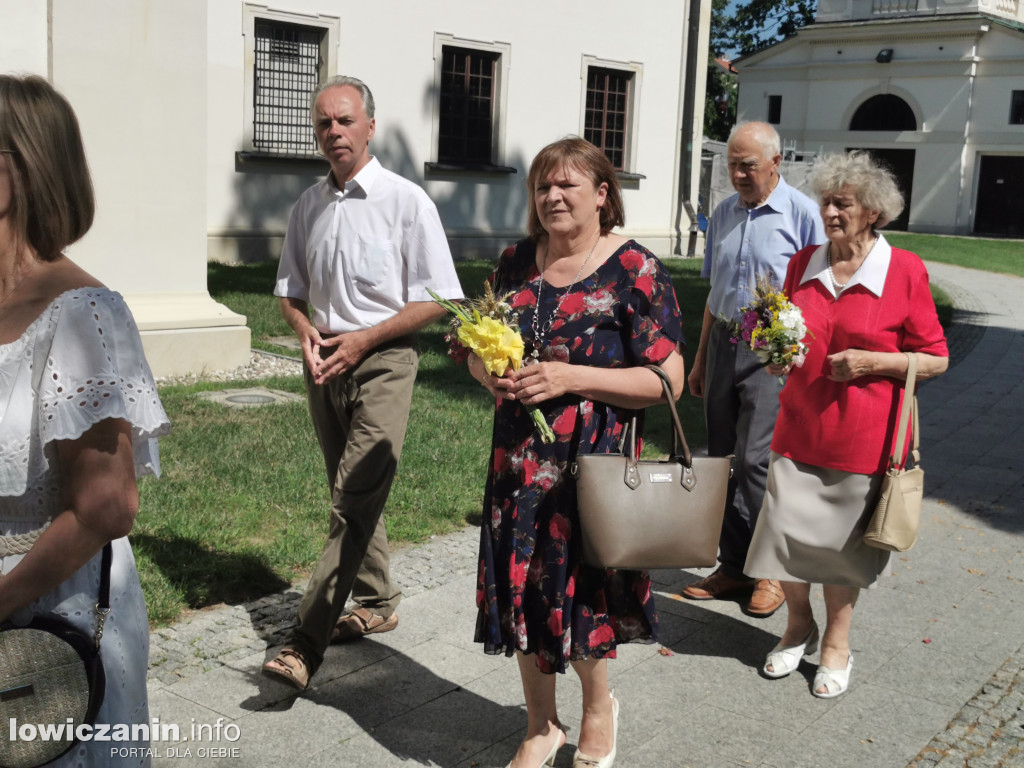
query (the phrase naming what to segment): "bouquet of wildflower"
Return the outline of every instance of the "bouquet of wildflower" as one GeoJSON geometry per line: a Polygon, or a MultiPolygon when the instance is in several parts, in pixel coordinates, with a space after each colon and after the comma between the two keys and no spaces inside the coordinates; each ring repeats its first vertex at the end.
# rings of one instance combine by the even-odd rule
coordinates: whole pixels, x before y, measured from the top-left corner
{"type": "MultiPolygon", "coordinates": [[[[449,355],[457,362],[463,362],[472,352],[480,357],[488,374],[502,377],[510,366],[514,371],[522,367],[525,345],[516,323],[516,316],[505,297],[496,297],[489,283],[485,283],[485,292],[483,297],[460,304],[444,299],[428,289],[433,300],[452,315],[449,331],[445,338],[449,346],[449,355]]],[[[536,406],[525,405],[527,410],[544,443],[553,443],[554,435],[544,416],[536,406]]]]}
{"type": "Polygon", "coordinates": [[[732,324],[731,333],[733,343],[743,342],[755,353],[762,364],[786,365],[792,363],[799,367],[803,364],[809,346],[803,341],[808,332],[800,309],[791,303],[785,293],[774,285],[770,278],[763,276],[758,279],[752,304],[740,310],[741,320],[732,324]]]}

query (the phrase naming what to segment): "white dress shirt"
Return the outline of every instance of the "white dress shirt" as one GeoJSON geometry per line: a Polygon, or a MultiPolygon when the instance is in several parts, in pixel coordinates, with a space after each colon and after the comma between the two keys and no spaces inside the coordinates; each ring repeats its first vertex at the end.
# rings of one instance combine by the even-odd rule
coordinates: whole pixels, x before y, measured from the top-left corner
{"type": "Polygon", "coordinates": [[[462,299],[463,295],[436,207],[419,186],[383,168],[375,157],[341,190],[335,186],[331,174],[303,192],[292,211],[279,266],[274,296],[299,299],[311,305],[313,325],[322,333],[342,333],[367,329],[389,319],[410,302],[431,300],[427,287],[446,299],[462,299]]]}

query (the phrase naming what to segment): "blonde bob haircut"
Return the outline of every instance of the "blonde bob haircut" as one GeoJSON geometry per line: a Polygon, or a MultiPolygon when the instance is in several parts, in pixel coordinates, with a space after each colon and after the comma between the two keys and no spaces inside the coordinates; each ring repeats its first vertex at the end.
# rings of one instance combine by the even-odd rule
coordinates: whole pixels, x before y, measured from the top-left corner
{"type": "Polygon", "coordinates": [[[29,246],[39,258],[48,261],[58,258],[66,247],[81,238],[92,226],[95,208],[95,199],[77,118],[69,102],[43,78],[36,76],[23,77],[0,75],[0,150],[4,150],[11,178],[12,194],[10,217],[16,248],[29,246]]]}
{"type": "Polygon", "coordinates": [[[566,168],[574,170],[590,178],[596,190],[602,183],[607,184],[606,199],[599,213],[601,235],[605,235],[615,227],[622,227],[625,222],[625,213],[616,171],[602,150],[591,143],[577,136],[567,136],[543,148],[533,160],[526,181],[528,197],[528,236],[536,242],[546,234],[537,212],[534,197],[537,185],[554,171],[566,168]]]}
{"type": "Polygon", "coordinates": [[[900,215],[904,207],[903,199],[894,176],[888,169],[873,159],[868,152],[857,150],[846,153],[826,154],[816,160],[806,179],[820,203],[825,194],[835,194],[848,187],[857,200],[865,209],[880,213],[874,227],[881,228],[900,215]]]}

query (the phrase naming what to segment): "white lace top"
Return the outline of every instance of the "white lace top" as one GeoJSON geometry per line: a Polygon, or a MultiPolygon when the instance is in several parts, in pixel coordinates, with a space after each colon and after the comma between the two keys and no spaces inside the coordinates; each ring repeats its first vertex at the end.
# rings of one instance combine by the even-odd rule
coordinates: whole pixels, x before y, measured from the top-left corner
{"type": "MultiPolygon", "coordinates": [[[[169,432],[169,423],[158,396],[134,320],[121,295],[103,288],[79,288],[58,296],[15,342],[0,345],[0,537],[19,537],[40,529],[63,510],[56,440],[76,439],[98,421],[120,417],[130,422],[137,475],[159,473],[157,437],[169,432]]],[[[126,537],[115,541],[111,577],[111,609],[100,648],[107,677],[105,700],[99,712],[98,723],[147,723],[146,676],[148,657],[148,620],[131,549],[126,537]]],[[[20,624],[35,615],[56,615],[93,634],[93,607],[99,587],[100,561],[99,554],[62,585],[10,618],[20,624]]],[[[147,764],[147,760],[131,761],[111,759],[109,744],[83,742],[54,764],[60,766],[93,766],[147,764]]],[[[10,572],[23,557],[0,548],[0,573],[10,572]]]]}
{"type": "Polygon", "coordinates": [[[132,423],[137,474],[159,473],[156,438],[170,428],[147,363],[135,323],[121,296],[105,288],[72,289],[58,297],[26,330],[19,339],[0,348],[0,497],[20,496],[48,470],[54,440],[79,438],[94,423],[107,418],[123,418],[132,423]]]}

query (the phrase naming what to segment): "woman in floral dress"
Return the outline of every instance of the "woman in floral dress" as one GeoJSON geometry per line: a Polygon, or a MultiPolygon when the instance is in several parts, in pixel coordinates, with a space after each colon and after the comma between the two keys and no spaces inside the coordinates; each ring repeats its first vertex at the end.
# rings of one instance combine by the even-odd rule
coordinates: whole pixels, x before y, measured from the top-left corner
{"type": "Polygon", "coordinates": [[[575,486],[567,471],[577,454],[615,452],[629,417],[663,398],[659,377],[643,365],[660,365],[671,378],[677,398],[684,383],[683,342],[677,301],[666,268],[645,248],[610,231],[625,220],[616,174],[601,150],[574,136],[547,146],[535,157],[526,183],[533,203],[529,215],[530,236],[504,252],[491,278],[496,294],[509,294],[529,353],[527,365],[500,378],[487,375],[480,357],[469,356],[470,373],[496,398],[493,444],[484,509],[477,602],[479,609],[476,638],[489,654],[517,654],[528,711],[528,732],[509,766],[529,768],[552,762],[566,740],[555,706],[555,673],[572,666],[583,684],[583,714],[574,766],[611,766],[614,759],[618,702],[610,696],[606,663],[620,642],[654,641],[658,624],[647,573],[599,569],[582,564],[575,486]],[[553,443],[543,443],[523,405],[538,406],[555,434],[553,443]]]}

